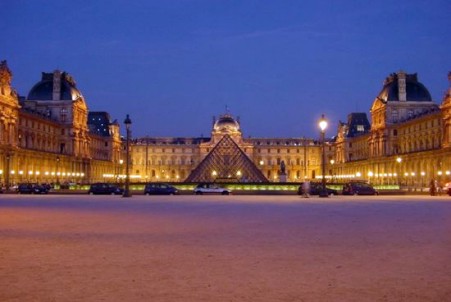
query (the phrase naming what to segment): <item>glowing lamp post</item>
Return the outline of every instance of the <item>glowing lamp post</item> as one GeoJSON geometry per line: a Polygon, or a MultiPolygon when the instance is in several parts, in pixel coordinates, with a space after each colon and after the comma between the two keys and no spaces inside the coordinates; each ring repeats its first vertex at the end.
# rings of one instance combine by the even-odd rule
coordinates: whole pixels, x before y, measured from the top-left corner
{"type": "Polygon", "coordinates": [[[397,172],[398,178],[398,185],[400,189],[401,187],[400,178],[400,174],[401,172],[399,167],[402,161],[402,158],[401,157],[397,157],[396,160],[396,161],[398,164],[398,174],[397,172]]]}
{"type": "Polygon", "coordinates": [[[126,172],[125,187],[123,195],[123,197],[132,197],[131,193],[129,189],[130,179],[129,167],[130,163],[129,153],[130,135],[130,127],[132,122],[127,113],[125,121],[124,122],[126,129],[126,172]]]}
{"type": "Polygon", "coordinates": [[[59,190],[59,174],[60,176],[59,169],[60,158],[58,155],[56,158],[56,184],[59,190]]]}
{"type": "Polygon", "coordinates": [[[328,197],[328,195],[326,189],[325,168],[325,131],[328,125],[327,121],[323,113],[320,120],[319,119],[319,124],[318,124],[321,131],[321,135],[322,155],[322,188],[320,192],[319,197],[328,197]]]}

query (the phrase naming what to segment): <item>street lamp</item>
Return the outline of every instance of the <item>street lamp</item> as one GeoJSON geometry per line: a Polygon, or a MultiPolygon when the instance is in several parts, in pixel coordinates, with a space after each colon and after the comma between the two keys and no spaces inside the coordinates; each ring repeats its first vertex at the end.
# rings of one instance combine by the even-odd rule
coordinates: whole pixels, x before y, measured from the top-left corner
{"type": "Polygon", "coordinates": [[[60,176],[59,170],[59,166],[60,158],[58,155],[56,158],[56,183],[58,187],[59,190],[59,174],[60,176]]]}
{"type": "Polygon", "coordinates": [[[124,163],[123,159],[120,159],[119,162],[119,166],[118,170],[119,170],[117,173],[117,180],[116,180],[118,183],[121,178],[121,176],[123,172],[123,161],[124,163]]]}
{"type": "Polygon", "coordinates": [[[398,183],[399,189],[401,189],[400,176],[401,171],[400,167],[401,161],[402,163],[402,159],[401,157],[397,157],[396,160],[396,161],[398,164],[398,170],[397,168],[398,172],[397,170],[398,174],[397,172],[398,178],[398,183]]]}
{"type": "Polygon", "coordinates": [[[320,192],[319,197],[328,197],[328,195],[326,189],[325,168],[325,131],[328,125],[327,121],[323,113],[320,120],[319,119],[319,124],[318,124],[321,131],[321,135],[322,153],[322,189],[320,192]]]}
{"type": "Polygon", "coordinates": [[[10,164],[11,156],[8,152],[6,155],[6,166],[5,183],[6,191],[9,191],[10,183],[10,175],[11,173],[10,168],[10,164]]]}
{"type": "Polygon", "coordinates": [[[331,176],[332,182],[336,181],[334,179],[334,174],[335,176],[334,172],[334,168],[335,160],[333,159],[330,160],[331,168],[331,176]]]}
{"type": "Polygon", "coordinates": [[[129,114],[127,114],[124,123],[126,127],[126,172],[125,187],[123,195],[123,197],[130,197],[132,196],[130,191],[129,188],[130,179],[129,168],[130,161],[129,154],[130,132],[130,127],[132,122],[129,116],[129,114]]]}

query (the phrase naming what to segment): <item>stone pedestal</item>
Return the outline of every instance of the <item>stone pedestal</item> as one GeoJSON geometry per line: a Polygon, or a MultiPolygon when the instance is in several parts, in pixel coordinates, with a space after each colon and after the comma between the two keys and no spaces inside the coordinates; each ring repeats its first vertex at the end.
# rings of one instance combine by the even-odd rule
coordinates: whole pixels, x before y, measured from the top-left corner
{"type": "Polygon", "coordinates": [[[283,183],[287,182],[287,176],[284,172],[283,174],[279,174],[279,182],[283,183]]]}

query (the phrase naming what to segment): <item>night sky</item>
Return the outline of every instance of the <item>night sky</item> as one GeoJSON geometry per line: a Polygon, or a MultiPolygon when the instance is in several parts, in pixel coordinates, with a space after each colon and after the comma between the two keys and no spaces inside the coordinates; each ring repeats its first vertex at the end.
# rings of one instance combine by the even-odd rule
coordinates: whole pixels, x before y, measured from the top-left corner
{"type": "Polygon", "coordinates": [[[41,72],[51,72],[56,69],[67,71],[73,76],[91,111],[107,111],[122,123],[127,113],[131,115],[133,136],[210,136],[212,116],[223,114],[227,106],[233,116],[240,116],[244,137],[319,137],[317,121],[323,112],[331,123],[326,135],[335,135],[339,119],[344,121],[350,112],[369,112],[372,102],[382,87],[383,80],[391,73],[401,70],[418,74],[419,79],[429,90],[435,102],[439,105],[448,86],[447,74],[451,69],[451,0],[373,1],[298,1],[217,0],[101,1],[52,1],[0,0],[0,60],[6,59],[13,74],[13,85],[20,95],[27,95],[32,86],[41,79],[41,72]]]}

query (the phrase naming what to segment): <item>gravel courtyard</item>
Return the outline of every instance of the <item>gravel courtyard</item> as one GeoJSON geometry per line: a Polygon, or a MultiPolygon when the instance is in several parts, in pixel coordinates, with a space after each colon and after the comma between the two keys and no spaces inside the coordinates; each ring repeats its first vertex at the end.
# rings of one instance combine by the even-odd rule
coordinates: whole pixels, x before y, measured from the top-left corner
{"type": "Polygon", "coordinates": [[[118,196],[52,195],[46,196],[0,195],[0,301],[275,301],[451,301],[451,197],[402,196],[307,198],[296,196],[136,196],[125,198],[118,196]]]}

